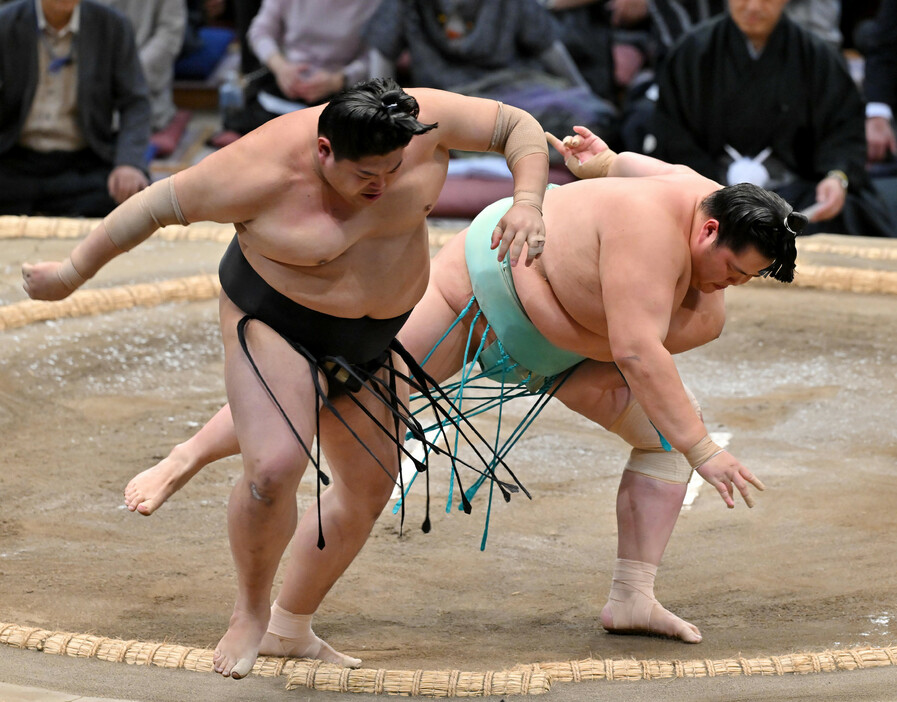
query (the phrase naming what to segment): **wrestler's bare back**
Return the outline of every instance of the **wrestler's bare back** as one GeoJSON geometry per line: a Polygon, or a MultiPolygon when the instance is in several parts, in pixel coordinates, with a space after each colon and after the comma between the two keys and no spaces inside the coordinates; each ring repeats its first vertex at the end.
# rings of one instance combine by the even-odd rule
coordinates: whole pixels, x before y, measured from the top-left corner
{"type": "Polygon", "coordinates": [[[317,122],[320,109],[306,109],[274,120],[175,177],[175,186],[187,221],[209,220],[234,223],[242,250],[253,268],[275,289],[304,306],[335,316],[392,318],[410,310],[425,292],[429,267],[429,245],[425,218],[435,203],[445,178],[448,156],[434,133],[415,137],[400,154],[401,161],[395,177],[377,200],[370,202],[344,199],[321,177],[317,156],[317,122]]]}
{"type": "MultiPolygon", "coordinates": [[[[529,317],[544,336],[558,347],[574,351],[599,361],[612,361],[601,282],[600,253],[605,242],[626,237],[630,249],[635,236],[645,237],[649,247],[652,239],[672,241],[676,253],[666,258],[666,265],[671,266],[676,288],[669,311],[672,323],[676,313],[693,304],[698,293],[689,288],[690,261],[688,243],[699,203],[719,186],[699,175],[676,175],[640,178],[638,187],[634,188],[632,178],[607,178],[583,180],[547,191],[543,207],[547,238],[544,254],[529,267],[517,266],[513,270],[516,291],[529,317]]],[[[453,308],[463,309],[472,294],[470,278],[456,273],[465,270],[463,237],[458,237],[440,256],[446,255],[434,272],[441,291],[453,308]]],[[[724,313],[721,291],[712,304],[713,324],[721,326],[724,313]]],[[[650,295],[652,290],[643,288],[639,294],[650,295]]]]}

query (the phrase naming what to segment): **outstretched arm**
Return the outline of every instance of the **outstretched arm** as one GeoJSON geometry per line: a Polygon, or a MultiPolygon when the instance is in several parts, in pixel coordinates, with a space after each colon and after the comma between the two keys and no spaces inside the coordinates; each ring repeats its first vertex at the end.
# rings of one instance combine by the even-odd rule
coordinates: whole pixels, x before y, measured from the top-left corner
{"type": "Polygon", "coordinates": [[[547,132],[545,134],[548,141],[565,159],[565,164],[570,171],[579,178],[616,177],[637,177],[663,175],[682,173],[695,173],[692,169],[682,165],[671,164],[649,156],[632,152],[625,152],[618,154],[610,149],[604,141],[585,127],[575,125],[574,130],[577,134],[567,136],[562,140],[547,132]]]}
{"type": "Polygon", "coordinates": [[[148,238],[160,227],[197,221],[242,222],[253,217],[264,204],[267,196],[283,178],[283,170],[269,160],[259,159],[254,140],[243,139],[225,149],[211,154],[195,165],[171,177],[158,181],[125,201],[114,210],[75,246],[68,258],[60,262],[24,263],[22,269],[25,290],[32,299],[59,300],[66,297],[92,277],[107,263],[117,256],[133,248],[148,238]],[[234,179],[232,173],[241,173],[242,179],[234,179]]]}
{"type": "Polygon", "coordinates": [[[180,210],[175,193],[172,179],[168,178],[155,184],[128,199],[111,213],[80,242],[76,245],[68,258],[60,262],[43,262],[33,265],[26,263],[22,266],[23,287],[31,298],[44,300],[58,300],[66,297],[92,277],[107,263],[115,257],[129,250],[150,236],[158,227],[176,223],[187,224],[180,210]]]}
{"type": "MultiPolygon", "coordinates": [[[[608,335],[614,360],[633,393],[656,428],[720,494],[729,508],[734,507],[734,494],[737,489],[749,507],[754,505],[749,486],[764,490],[763,483],[733,456],[714,444],[702,419],[695,411],[685,393],[672,354],[712,341],[721,330],[724,312],[722,295],[690,293],[677,308],[673,292],[682,269],[676,263],[685,264],[681,250],[631,227],[631,221],[620,220],[626,234],[603,238],[599,264],[608,335]]],[[[645,227],[658,228],[676,225],[655,215],[645,227]]]]}

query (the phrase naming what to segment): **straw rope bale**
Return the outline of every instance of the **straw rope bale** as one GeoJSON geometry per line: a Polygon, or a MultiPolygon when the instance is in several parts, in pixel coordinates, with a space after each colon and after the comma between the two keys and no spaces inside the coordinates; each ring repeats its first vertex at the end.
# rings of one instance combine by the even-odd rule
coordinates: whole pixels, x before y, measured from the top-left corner
{"type": "Polygon", "coordinates": [[[61,318],[94,315],[140,306],[153,306],[168,302],[184,302],[205,300],[218,297],[220,286],[216,275],[199,275],[190,277],[157,282],[108,288],[80,290],[63,300],[55,302],[27,300],[0,307],[0,331],[21,327],[31,323],[61,318]]]}
{"type": "Polygon", "coordinates": [[[826,672],[846,671],[897,665],[897,646],[882,648],[875,647],[828,651],[817,653],[801,653],[752,659],[738,658],[715,660],[665,661],[628,659],[622,660],[587,659],[576,661],[537,664],[537,668],[549,673],[555,682],[568,682],[594,680],[623,681],[731,676],[804,674],[826,672]]]}
{"type": "MultiPolygon", "coordinates": [[[[39,239],[74,239],[84,237],[100,223],[101,219],[89,219],[2,215],[0,219],[0,239],[24,238],[39,239]]],[[[188,226],[172,225],[159,229],[153,236],[166,241],[177,241],[181,240],[198,241],[228,242],[234,237],[234,226],[230,224],[223,224],[212,222],[197,222],[188,226]]]]}
{"type": "Polygon", "coordinates": [[[878,240],[875,245],[870,245],[869,238],[859,238],[860,243],[856,243],[852,237],[833,235],[816,235],[816,236],[797,238],[797,248],[799,254],[828,254],[851,258],[860,258],[885,261],[892,260],[897,260],[897,245],[889,241],[878,240]]]}
{"type": "MultiPolygon", "coordinates": [[[[592,681],[626,681],[713,677],[802,675],[884,667],[897,665],[897,646],[888,646],[799,653],[750,659],[740,658],[668,661],[625,659],[589,659],[522,665],[503,671],[470,672],[455,670],[416,670],[350,669],[316,660],[259,657],[251,673],[265,677],[287,677],[286,689],[307,688],[335,692],[437,697],[474,697],[494,695],[541,694],[549,692],[553,683],[592,681]]],[[[167,643],[149,643],[46,630],[0,622],[0,645],[72,657],[95,658],[103,661],[207,672],[211,672],[213,651],[167,643]]]]}
{"type": "Polygon", "coordinates": [[[299,661],[288,678],[287,689],[308,688],[336,692],[435,697],[474,697],[496,695],[542,694],[549,692],[552,680],[549,673],[532,666],[522,667],[504,671],[472,672],[453,670],[426,671],[420,670],[348,669],[316,662],[299,661]]]}
{"type": "Polygon", "coordinates": [[[794,284],[799,287],[805,287],[847,292],[897,294],[897,271],[877,270],[830,266],[799,265],[796,272],[794,284]]]}

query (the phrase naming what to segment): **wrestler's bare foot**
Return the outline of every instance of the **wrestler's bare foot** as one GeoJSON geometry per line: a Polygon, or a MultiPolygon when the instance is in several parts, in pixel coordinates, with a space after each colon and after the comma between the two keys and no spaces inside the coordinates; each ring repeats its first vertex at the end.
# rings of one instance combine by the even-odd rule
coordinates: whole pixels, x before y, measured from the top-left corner
{"type": "Polygon", "coordinates": [[[160,507],[170,497],[187,483],[199,470],[202,466],[197,466],[188,456],[183,444],[178,444],[168,456],[154,466],[141,472],[130,481],[124,491],[125,503],[129,511],[136,511],[142,515],[149,516],[160,507]]]}
{"type": "Polygon", "coordinates": [[[270,609],[265,608],[257,615],[236,609],[231,617],[228,630],[216,647],[213,658],[213,670],[225,677],[240,679],[250,674],[259,652],[259,644],[266,631],[270,609]]]}
{"type": "Polygon", "coordinates": [[[610,600],[601,611],[601,624],[608,632],[618,634],[636,634],[659,635],[679,639],[687,643],[701,643],[702,635],[697,627],[675,615],[666,609],[655,599],[650,602],[640,602],[642,615],[637,618],[623,616],[628,620],[623,627],[615,627],[613,614],[614,606],[610,600]],[[643,615],[647,610],[647,616],[643,615]]]}
{"type": "Polygon", "coordinates": [[[362,660],[341,653],[332,648],[328,643],[315,636],[310,644],[306,641],[300,641],[276,635],[268,631],[264,636],[259,647],[259,653],[263,655],[280,657],[303,658],[315,659],[349,668],[357,668],[361,666],[362,660]]]}

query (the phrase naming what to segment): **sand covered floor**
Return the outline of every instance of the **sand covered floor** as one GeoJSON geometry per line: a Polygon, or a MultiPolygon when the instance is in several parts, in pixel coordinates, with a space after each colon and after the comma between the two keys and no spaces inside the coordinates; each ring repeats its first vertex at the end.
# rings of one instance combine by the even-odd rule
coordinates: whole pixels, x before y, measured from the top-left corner
{"type": "MultiPolygon", "coordinates": [[[[897,474],[897,297],[758,282],[727,292],[729,319],[720,340],[679,357],[680,373],[702,402],[706,423],[768,486],[752,511],[740,503],[732,511],[706,486],[683,511],[658,575],[656,594],[666,607],[700,627],[705,641],[696,646],[659,638],[608,635],[599,624],[615,557],[614,497],[628,451],[622,441],[552,403],[510,455],[512,466],[534,497],[494,503],[486,551],[479,550],[486,502],[475,503],[473,515],[444,511],[449,469],[438,461],[433,472],[433,530],[422,534],[423,492],[411,499],[402,536],[397,515],[383,513],[366,547],[326,599],[314,622],[319,635],[373,669],[502,670],[518,664],[593,658],[673,660],[747,658],[860,647],[889,647],[897,643],[897,474]]],[[[238,457],[211,465],[151,518],[124,510],[121,491],[129,480],[195,431],[225,401],[215,300],[151,306],[0,330],[0,569],[2,621],[54,630],[212,648],[224,632],[235,595],[234,572],[226,534],[226,503],[241,468],[238,457]]],[[[104,269],[91,288],[215,273],[222,242],[152,240],[104,269]]],[[[0,304],[24,300],[17,278],[20,263],[65,255],[70,240],[16,238],[1,241],[0,304]]],[[[887,255],[871,258],[819,247],[801,258],[804,269],[838,266],[892,272],[897,266],[887,255]]],[[[300,509],[314,500],[313,474],[307,474],[298,493],[300,509]]],[[[505,410],[521,417],[527,404],[505,410]]]]}

